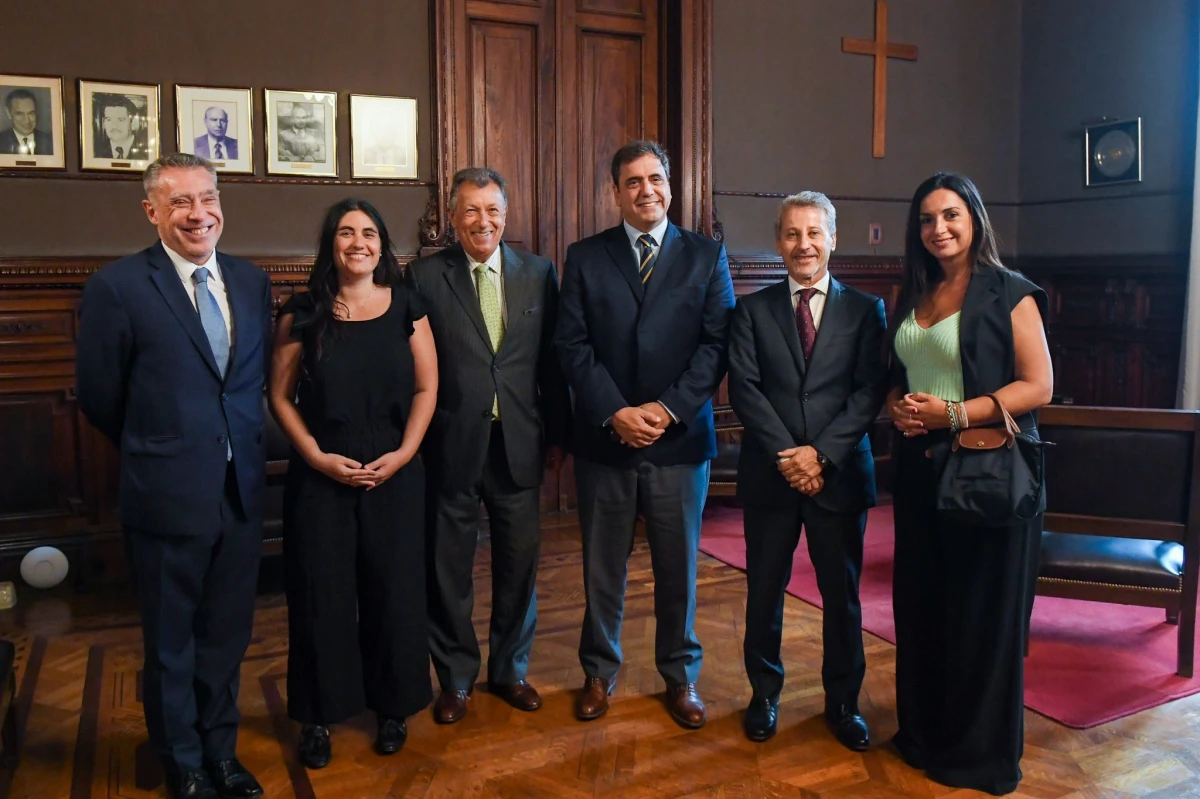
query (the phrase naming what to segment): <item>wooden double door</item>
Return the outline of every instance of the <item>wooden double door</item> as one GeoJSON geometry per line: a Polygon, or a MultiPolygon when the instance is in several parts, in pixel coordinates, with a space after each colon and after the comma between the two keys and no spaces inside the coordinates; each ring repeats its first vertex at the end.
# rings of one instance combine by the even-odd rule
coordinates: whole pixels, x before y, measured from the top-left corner
{"type": "Polygon", "coordinates": [[[560,267],[568,244],[618,223],[619,215],[612,197],[610,163],[613,152],[631,139],[648,138],[664,141],[675,162],[672,179],[676,199],[671,216],[678,222],[707,230],[697,199],[705,197],[706,171],[678,167],[709,139],[706,92],[708,0],[434,0],[435,81],[438,110],[440,221],[428,244],[439,245],[447,242],[446,202],[451,175],[465,166],[487,166],[499,171],[509,183],[509,208],[505,238],[513,246],[551,257],[560,267]]]}

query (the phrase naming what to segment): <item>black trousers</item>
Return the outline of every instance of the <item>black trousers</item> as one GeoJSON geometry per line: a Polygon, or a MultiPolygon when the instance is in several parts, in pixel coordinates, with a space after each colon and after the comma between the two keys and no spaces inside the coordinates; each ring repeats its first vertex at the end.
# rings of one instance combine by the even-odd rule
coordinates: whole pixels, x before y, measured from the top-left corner
{"type": "Polygon", "coordinates": [[[1023,751],[1023,644],[1027,625],[1032,543],[1041,523],[978,527],[948,523],[936,512],[936,473],[925,453],[936,434],[909,439],[896,437],[894,608],[897,640],[896,669],[899,730],[894,741],[908,764],[925,769],[932,779],[950,786],[971,788],[999,795],[1015,790],[1022,776],[1019,764],[1023,751]]]}
{"type": "Polygon", "coordinates": [[[487,676],[489,683],[509,684],[525,679],[536,626],[536,574],[540,548],[539,487],[525,488],[517,485],[511,476],[500,422],[493,422],[484,467],[477,483],[466,491],[451,494],[431,490],[429,582],[429,648],[437,677],[443,690],[466,690],[472,687],[481,669],[481,653],[472,618],[474,599],[473,567],[479,530],[479,509],[481,500],[489,515],[492,568],[491,611],[487,676]]]}
{"type": "MultiPolygon", "coordinates": [[[[343,721],[369,709],[382,716],[403,719],[426,707],[432,698],[427,656],[424,569],[424,471],[417,457],[380,486],[370,490],[343,485],[313,470],[298,457],[289,466],[284,535],[285,581],[289,617],[288,716],[303,723],[326,725],[343,721]]],[[[323,448],[367,463],[399,445],[400,431],[384,435],[364,434],[321,443],[323,448]]]]}
{"type": "Polygon", "coordinates": [[[168,769],[199,769],[203,759],[222,760],[235,757],[238,715],[237,705],[240,665],[250,639],[262,543],[261,519],[247,519],[239,503],[233,464],[229,464],[221,510],[222,526],[201,537],[163,536],[163,531],[125,530],[126,553],[132,572],[141,612],[144,648],[143,705],[150,741],[168,769]]]}
{"type": "Polygon", "coordinates": [[[805,496],[800,502],[788,507],[749,505],[744,506],[744,531],[747,547],[747,599],[744,647],[745,666],[755,697],[778,698],[784,683],[784,669],[781,656],[785,588],[791,577],[793,558],[803,527],[823,604],[823,646],[822,679],[827,705],[855,706],[866,671],[862,634],[862,614],[858,591],[862,568],[866,513],[836,513],[823,508],[805,496]]]}

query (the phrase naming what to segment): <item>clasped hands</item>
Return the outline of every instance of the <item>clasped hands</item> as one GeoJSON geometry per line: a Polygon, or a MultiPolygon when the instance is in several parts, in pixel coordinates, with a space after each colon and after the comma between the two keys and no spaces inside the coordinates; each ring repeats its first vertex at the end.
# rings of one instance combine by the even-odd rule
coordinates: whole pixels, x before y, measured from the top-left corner
{"type": "Polygon", "coordinates": [[[611,417],[610,426],[623,445],[633,448],[644,448],[655,442],[672,422],[672,418],[663,405],[657,401],[637,406],[630,406],[617,411],[611,417]]]}
{"type": "Polygon", "coordinates": [[[374,461],[365,465],[348,457],[332,453],[321,453],[309,462],[312,467],[336,482],[369,490],[377,487],[389,479],[412,459],[413,455],[402,450],[396,450],[384,454],[374,461]]]}
{"type": "Polygon", "coordinates": [[[822,490],[824,484],[823,467],[817,457],[817,449],[808,445],[786,449],[777,453],[777,466],[791,487],[808,496],[814,496],[822,490]]]}
{"type": "Polygon", "coordinates": [[[903,395],[900,399],[888,406],[888,413],[895,427],[907,437],[923,435],[934,429],[941,429],[949,427],[949,420],[946,401],[929,394],[918,392],[903,395]]]}

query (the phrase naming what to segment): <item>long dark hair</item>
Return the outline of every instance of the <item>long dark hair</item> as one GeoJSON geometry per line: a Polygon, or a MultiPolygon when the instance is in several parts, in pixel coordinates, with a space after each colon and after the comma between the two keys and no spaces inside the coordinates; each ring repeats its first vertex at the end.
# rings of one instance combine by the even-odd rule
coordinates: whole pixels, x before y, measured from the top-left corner
{"type": "Polygon", "coordinates": [[[307,285],[314,307],[311,336],[315,347],[312,360],[320,360],[323,339],[325,332],[330,329],[335,318],[336,297],[339,290],[339,279],[334,257],[334,243],[342,218],[350,212],[359,211],[367,215],[378,230],[380,245],[380,260],[373,274],[373,283],[383,286],[394,286],[400,283],[401,271],[387,228],[378,210],[366,200],[355,198],[347,198],[330,207],[326,213],[321,228],[317,254],[307,285]]]}
{"type": "Polygon", "coordinates": [[[948,189],[958,195],[965,203],[971,216],[973,229],[970,250],[970,262],[974,271],[986,268],[1004,269],[999,257],[997,239],[978,189],[968,177],[954,172],[938,172],[920,184],[911,201],[906,231],[905,252],[901,285],[894,318],[890,330],[894,331],[903,320],[919,303],[929,289],[944,277],[944,272],[939,262],[925,247],[921,239],[921,204],[927,196],[939,189],[948,189]]]}

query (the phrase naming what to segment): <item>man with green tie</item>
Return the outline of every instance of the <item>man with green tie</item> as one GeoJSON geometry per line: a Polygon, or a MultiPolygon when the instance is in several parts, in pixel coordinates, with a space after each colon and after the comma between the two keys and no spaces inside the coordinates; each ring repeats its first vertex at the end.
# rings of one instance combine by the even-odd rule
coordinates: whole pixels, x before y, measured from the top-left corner
{"type": "Polygon", "coordinates": [[[539,500],[544,467],[562,459],[570,428],[569,394],[552,346],[558,306],[558,274],[551,260],[513,249],[502,241],[508,207],[506,180],[491,168],[462,169],[453,178],[449,199],[451,222],[460,242],[408,266],[407,281],[425,298],[438,353],[439,387],[437,408],[423,447],[429,485],[427,554],[431,654],[442,691],[433,709],[436,722],[449,725],[463,718],[482,661],[472,621],[473,591],[472,573],[481,501],[489,516],[493,574],[487,679],[490,691],[521,711],[538,710],[542,699],[525,678],[536,624],[535,580],[540,543],[539,500]]]}

